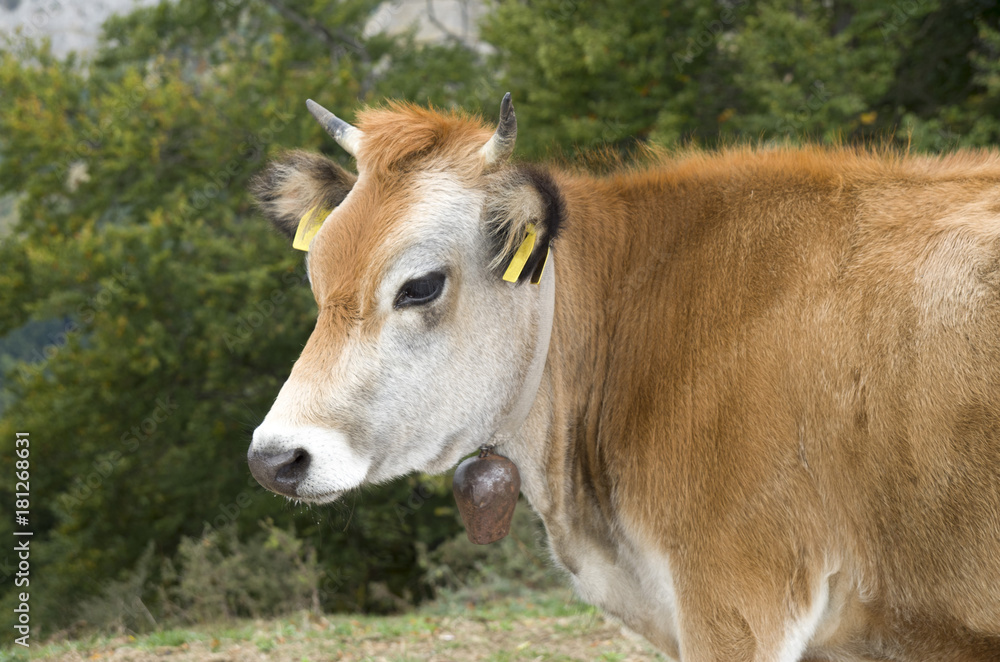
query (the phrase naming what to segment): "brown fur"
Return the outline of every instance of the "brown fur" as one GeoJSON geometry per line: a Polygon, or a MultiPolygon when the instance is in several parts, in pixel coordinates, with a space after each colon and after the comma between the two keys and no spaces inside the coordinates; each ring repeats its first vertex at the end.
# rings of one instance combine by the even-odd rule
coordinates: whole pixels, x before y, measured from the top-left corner
{"type": "MultiPolygon", "coordinates": [[[[568,421],[596,407],[595,432],[555,442],[596,488],[563,508],[588,510],[587,500],[647,531],[675,561],[683,628],[696,632],[703,650],[743,650],[731,659],[753,659],[746,630],[763,639],[786,614],[808,604],[809,590],[788,581],[815,574],[830,555],[842,560],[841,588],[860,589],[867,598],[846,611],[860,614],[829,639],[851,655],[904,659],[1000,659],[1000,385],[1000,163],[995,153],[968,153],[942,158],[885,156],[815,149],[764,152],[737,150],[717,155],[695,154],[653,169],[600,180],[574,175],[561,180],[568,207],[568,231],[555,247],[561,277],[554,343],[563,359],[550,365],[568,421]],[[597,383],[599,393],[572,387],[597,383]]],[[[571,482],[562,459],[553,465],[552,483],[571,482]]]]}
{"type": "MultiPolygon", "coordinates": [[[[1000,660],[1000,261],[1000,160],[994,152],[968,152],[940,158],[809,148],[684,154],[648,167],[597,178],[586,173],[554,172],[565,207],[565,227],[552,245],[558,268],[554,329],[541,399],[546,403],[547,506],[542,509],[558,555],[575,573],[574,541],[585,540],[613,562],[624,535],[646,539],[670,561],[681,631],[679,643],[653,623],[629,623],[687,661],[774,659],[788,623],[804,614],[828,568],[832,619],[825,620],[808,650],[823,659],[1000,660]]],[[[363,318],[388,241],[409,200],[408,173],[447,170],[490,192],[514,170],[483,174],[477,151],[491,130],[460,115],[394,106],[363,113],[358,126],[366,133],[358,166],[372,177],[353,210],[316,238],[313,272],[321,309],[340,306],[363,318]]],[[[307,346],[303,362],[323,351],[307,346]]]]}
{"type": "MultiPolygon", "coordinates": [[[[365,168],[375,172],[389,172],[402,170],[425,156],[438,163],[444,162],[453,166],[460,163],[473,165],[472,174],[481,168],[478,151],[495,131],[481,121],[459,111],[438,112],[409,104],[391,102],[384,108],[373,108],[360,112],[357,126],[365,135],[358,158],[365,168]]],[[[429,165],[425,160],[419,164],[423,170],[429,165]]]]}

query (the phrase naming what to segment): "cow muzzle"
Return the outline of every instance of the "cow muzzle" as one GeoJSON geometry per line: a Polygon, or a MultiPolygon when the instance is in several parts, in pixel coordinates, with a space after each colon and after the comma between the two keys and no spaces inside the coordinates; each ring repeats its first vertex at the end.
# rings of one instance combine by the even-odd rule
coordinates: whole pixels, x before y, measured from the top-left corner
{"type": "Polygon", "coordinates": [[[249,467],[254,478],[264,487],[276,493],[310,503],[326,503],[336,500],[345,492],[358,487],[366,482],[371,465],[370,459],[354,451],[346,434],[336,430],[312,426],[297,425],[269,418],[255,430],[247,456],[249,467]]]}

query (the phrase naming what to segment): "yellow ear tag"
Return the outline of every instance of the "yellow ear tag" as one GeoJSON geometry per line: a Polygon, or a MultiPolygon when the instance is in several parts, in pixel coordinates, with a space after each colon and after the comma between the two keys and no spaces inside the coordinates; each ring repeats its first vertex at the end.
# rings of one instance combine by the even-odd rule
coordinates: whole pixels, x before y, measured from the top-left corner
{"type": "Polygon", "coordinates": [[[308,252],[312,240],[315,236],[331,210],[318,210],[318,206],[314,206],[305,213],[301,218],[292,244],[293,248],[303,251],[308,252]]]}
{"type": "Polygon", "coordinates": [[[527,224],[527,235],[517,250],[503,276],[503,280],[509,282],[516,283],[520,277],[522,271],[534,248],[537,235],[535,226],[532,224],[527,224]]]}
{"type": "Polygon", "coordinates": [[[537,285],[539,284],[544,273],[544,271],[551,253],[551,247],[546,248],[546,253],[539,264],[535,269],[534,273],[531,279],[531,283],[537,285]]]}

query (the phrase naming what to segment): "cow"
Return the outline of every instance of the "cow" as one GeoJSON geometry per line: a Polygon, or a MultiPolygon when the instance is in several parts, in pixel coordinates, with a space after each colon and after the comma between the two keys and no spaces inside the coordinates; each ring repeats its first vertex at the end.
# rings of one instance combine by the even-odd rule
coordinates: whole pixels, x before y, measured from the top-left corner
{"type": "Polygon", "coordinates": [[[573,167],[512,162],[518,124],[508,94],[495,127],[460,111],[441,111],[395,102],[363,110],[352,126],[310,100],[309,109],[357,163],[356,175],[317,154],[293,150],[269,165],[253,186],[264,216],[307,250],[308,273],[318,308],[316,326],[247,451],[252,473],[264,487],[304,503],[329,503],[350,490],[413,472],[441,473],[484,446],[517,464],[524,496],[543,521],[553,556],[580,595],[682,662],[830,660],[1000,660],[1000,156],[993,150],[930,157],[874,148],[735,146],[716,151],[654,152],[599,175],[573,167]]]}

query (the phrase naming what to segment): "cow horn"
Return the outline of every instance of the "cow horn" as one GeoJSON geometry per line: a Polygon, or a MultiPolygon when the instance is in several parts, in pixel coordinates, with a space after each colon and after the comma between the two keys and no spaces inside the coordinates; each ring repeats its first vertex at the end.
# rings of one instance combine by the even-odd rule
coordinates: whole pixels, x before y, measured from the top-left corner
{"type": "Polygon", "coordinates": [[[341,147],[351,155],[356,157],[364,134],[354,126],[342,120],[320,105],[309,98],[306,102],[309,111],[325,129],[329,135],[335,139],[341,147]]]}
{"type": "Polygon", "coordinates": [[[516,118],[511,99],[511,95],[508,91],[502,99],[499,123],[494,134],[481,150],[487,167],[497,166],[507,160],[513,152],[515,144],[517,132],[516,118]]]}

